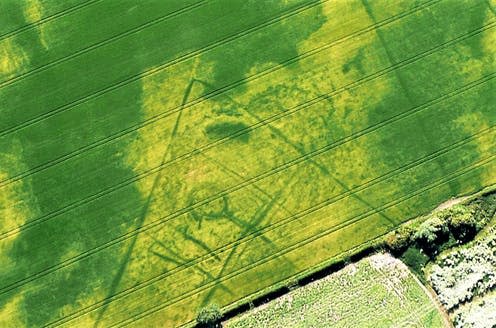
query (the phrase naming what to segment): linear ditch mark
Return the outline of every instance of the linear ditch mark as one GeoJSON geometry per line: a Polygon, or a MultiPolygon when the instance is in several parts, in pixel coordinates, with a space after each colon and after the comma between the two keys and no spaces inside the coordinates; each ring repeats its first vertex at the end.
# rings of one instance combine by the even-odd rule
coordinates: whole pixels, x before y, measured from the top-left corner
{"type": "MultiPolygon", "coordinates": [[[[347,184],[337,177],[327,169],[325,165],[321,164],[318,160],[310,159],[309,164],[316,166],[325,176],[331,179],[343,189],[346,191],[350,189],[347,184]]],[[[301,147],[294,143],[282,132],[278,129],[274,127],[269,123],[265,124],[278,138],[298,152],[301,156],[305,155],[305,151],[303,147],[301,147]]],[[[357,195],[353,194],[353,197],[368,207],[374,207],[371,203],[365,199],[357,195]]],[[[256,119],[257,122],[263,120],[257,115],[253,113],[247,112],[249,116],[250,116],[256,119]]],[[[395,224],[392,219],[383,214],[384,219],[388,220],[391,224],[395,224]]],[[[235,103],[237,102],[229,97],[230,100],[235,103]]]]}
{"type": "Polygon", "coordinates": [[[189,5],[171,12],[126,31],[117,34],[107,39],[95,43],[89,46],[79,50],[73,53],[50,62],[23,73],[0,82],[0,88],[10,85],[27,77],[46,70],[50,68],[98,48],[130,35],[137,33],[145,29],[153,26],[157,24],[179,16],[190,11],[204,6],[207,2],[207,0],[202,0],[200,1],[189,5]]]}
{"type": "Polygon", "coordinates": [[[429,184],[410,194],[399,198],[391,202],[385,204],[379,209],[373,209],[366,213],[359,215],[352,220],[325,230],[311,237],[298,242],[289,247],[258,260],[240,269],[233,271],[217,281],[212,281],[186,293],[178,296],[167,302],[156,305],[145,311],[128,319],[118,322],[110,327],[114,327],[128,324],[143,318],[196,294],[214,286],[214,285],[235,277],[250,270],[255,267],[266,263],[292,251],[326,236],[360,221],[374,214],[397,205],[405,201],[453,180],[460,176],[470,172],[494,160],[496,155],[492,155],[472,165],[466,167],[451,174],[449,178],[445,180],[444,177],[436,180],[436,182],[429,184]]]}
{"type": "Polygon", "coordinates": [[[415,168],[468,143],[474,139],[479,137],[493,130],[495,127],[491,127],[442,148],[433,153],[427,155],[422,158],[413,161],[370,180],[363,184],[355,187],[343,193],[333,196],[322,202],[279,221],[273,224],[268,225],[239,239],[215,249],[212,253],[201,256],[183,266],[176,267],[161,275],[145,280],[141,284],[122,291],[97,303],[98,306],[92,305],[90,311],[108,302],[109,299],[113,300],[124,296],[143,288],[174,273],[179,272],[203,261],[213,256],[217,256],[222,253],[231,248],[232,245],[239,246],[239,244],[246,243],[260,235],[285,225],[330,205],[338,201],[350,196],[355,193],[360,192],[413,168],[415,168]]]}
{"type": "MultiPolygon", "coordinates": [[[[274,242],[264,234],[259,232],[263,227],[262,223],[266,218],[269,213],[278,202],[285,188],[283,187],[275,192],[274,198],[258,207],[257,210],[251,219],[246,220],[250,223],[241,227],[242,230],[239,234],[236,243],[228,243],[234,245],[230,247],[225,246],[229,251],[227,256],[222,263],[213,280],[218,280],[223,276],[229,265],[234,259],[235,254],[237,259],[241,258],[249,246],[249,243],[244,243],[240,242],[245,239],[247,235],[251,235],[252,232],[255,231],[255,236],[260,237],[261,240],[265,242],[273,249],[278,249],[274,242]],[[244,247],[238,253],[238,247],[242,244],[244,247]]],[[[203,299],[201,306],[207,305],[217,289],[218,288],[228,288],[221,284],[216,284],[203,299]]],[[[296,178],[298,174],[296,170],[290,174],[285,174],[283,186],[289,186],[290,186],[296,178]]],[[[202,267],[200,266],[193,266],[193,268],[202,267]]],[[[200,257],[206,255],[201,253],[200,257]]],[[[290,261],[288,261],[289,264],[293,267],[290,261]]]]}
{"type": "MultiPolygon", "coordinates": [[[[408,85],[407,80],[401,72],[400,70],[395,70],[394,72],[396,80],[403,94],[411,105],[415,104],[415,100],[410,91],[407,85],[408,85]]],[[[394,55],[390,48],[386,38],[382,30],[377,29],[376,32],[377,38],[378,36],[379,43],[384,50],[387,58],[390,63],[394,63],[394,55]]],[[[427,134],[426,127],[422,124],[417,124],[418,128],[420,129],[419,133],[422,138],[419,142],[421,142],[424,147],[430,150],[432,146],[432,142],[427,138],[427,134]]],[[[361,0],[361,4],[368,16],[373,22],[377,21],[377,20],[369,3],[368,0],[361,0]]],[[[439,167],[444,171],[444,163],[440,162],[439,167]]]]}
{"type": "Polygon", "coordinates": [[[148,279],[135,286],[126,289],[109,298],[107,298],[72,314],[71,317],[75,315],[79,316],[85,310],[84,314],[94,310],[103,305],[137,291],[165,278],[194,266],[214,256],[217,256],[233,248],[232,245],[236,246],[247,243],[261,235],[290,223],[307,215],[311,214],[343,199],[349,197],[353,193],[361,192],[390,178],[403,173],[435,159],[440,156],[445,154],[458,147],[468,143],[475,137],[488,132],[487,130],[493,130],[495,127],[492,127],[445,147],[435,152],[386,173],[348,191],[329,198],[322,202],[295,214],[289,216],[274,224],[270,224],[239,239],[215,249],[212,253],[202,255],[187,263],[172,269],[167,272],[148,279]]]}
{"type": "MultiPolygon", "coordinates": [[[[69,204],[55,211],[53,211],[35,219],[19,227],[12,229],[0,234],[0,240],[15,234],[24,229],[50,219],[56,216],[100,198],[112,192],[144,178],[161,170],[165,167],[190,158],[202,152],[228,142],[231,138],[236,137],[264,126],[279,119],[289,116],[298,111],[309,107],[321,101],[327,100],[330,97],[374,79],[386,74],[394,69],[410,64],[422,58],[426,54],[419,54],[402,62],[375,73],[335,90],[329,94],[316,97],[287,111],[276,114],[248,127],[223,138],[191,151],[166,162],[163,166],[160,165],[144,171],[121,182],[83,199],[69,204]]],[[[26,175],[11,178],[7,181],[0,185],[2,187],[40,171],[36,171],[26,175]]],[[[427,55],[432,54],[434,49],[430,49],[427,55]]],[[[469,34],[472,36],[474,32],[469,34]]],[[[456,41],[448,41],[451,43],[456,41]]]]}
{"type": "MultiPolygon", "coordinates": [[[[57,158],[31,168],[16,175],[0,181],[0,187],[2,187],[39,172],[47,169],[83,154],[86,152],[115,141],[125,136],[171,115],[177,112],[175,111],[157,119],[151,118],[143,124],[138,124],[120,131],[114,134],[82,147],[57,158]]],[[[391,66],[378,71],[339,88],[327,94],[319,96],[295,107],[305,106],[299,109],[306,108],[305,103],[311,105],[315,102],[325,100],[342,92],[346,91],[350,88],[354,88],[390,72],[394,69],[408,65],[416,61],[433,54],[437,51],[443,49],[494,27],[495,21],[478,29],[437,46],[415,56],[406,59],[391,66]]],[[[227,142],[228,140],[253,130],[268,120],[272,120],[289,115],[293,113],[292,109],[267,118],[262,121],[247,127],[225,137],[195,149],[188,153],[182,155],[166,163],[166,165],[182,158],[204,150],[221,143],[227,142]]],[[[189,104],[185,109],[190,107],[197,104],[189,104]]]]}
{"type": "Polygon", "coordinates": [[[72,12],[79,10],[95,3],[101,2],[103,0],[91,0],[83,3],[78,4],[53,14],[45,17],[35,22],[28,24],[6,33],[0,35],[0,41],[3,41],[5,39],[16,35],[27,30],[35,28],[57,18],[62,17],[72,12]]]}
{"type": "MultiPolygon", "coordinates": [[[[12,127],[0,131],[0,137],[10,134],[16,131],[37,123],[59,113],[65,112],[68,110],[95,98],[99,97],[109,92],[120,88],[128,84],[158,73],[164,69],[184,61],[195,57],[205,52],[232,41],[245,36],[285,19],[298,14],[312,8],[321,2],[317,2],[307,6],[279,16],[263,23],[217,41],[203,48],[196,50],[165,63],[104,88],[37,116],[20,123],[12,127]]],[[[253,80],[248,77],[235,82],[206,94],[192,101],[186,108],[192,104],[202,102],[215,95],[226,91],[253,80]]],[[[391,21],[397,20],[412,13],[423,9],[428,6],[424,4],[414,8],[402,14],[394,16],[381,22],[381,26],[391,21]]],[[[149,123],[178,111],[180,106],[176,106],[174,109],[154,116],[129,128],[134,128],[145,123],[149,123]]],[[[337,44],[357,35],[351,35],[336,39],[333,43],[337,44]]],[[[286,62],[297,61],[302,56],[296,56],[286,62]]],[[[369,27],[367,31],[362,30],[362,34],[367,32],[376,28],[374,25],[369,27]]],[[[429,4],[437,3],[442,0],[432,0],[429,4]]],[[[268,73],[274,68],[264,71],[268,73]]],[[[282,67],[278,64],[277,69],[282,67]]],[[[283,61],[282,65],[287,64],[283,61]]]]}
{"type": "MultiPolygon", "coordinates": [[[[236,178],[241,181],[246,178],[240,174],[222,163],[218,160],[203,153],[199,154],[208,161],[212,163],[225,173],[226,175],[230,175],[236,178]]],[[[249,187],[251,187],[271,201],[274,200],[274,196],[270,193],[264,189],[254,184],[249,187]]],[[[294,214],[288,210],[286,206],[282,202],[276,204],[279,208],[288,214],[294,214]]],[[[255,193],[252,195],[263,202],[264,198],[259,196],[258,194],[255,193]]]]}

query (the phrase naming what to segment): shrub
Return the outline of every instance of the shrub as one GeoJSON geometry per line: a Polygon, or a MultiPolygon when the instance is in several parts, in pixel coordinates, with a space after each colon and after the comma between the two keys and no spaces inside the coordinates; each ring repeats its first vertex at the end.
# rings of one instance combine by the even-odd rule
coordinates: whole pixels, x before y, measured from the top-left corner
{"type": "Polygon", "coordinates": [[[403,254],[400,259],[409,267],[412,269],[412,270],[423,283],[425,281],[423,269],[429,260],[429,259],[420,249],[413,247],[409,247],[403,254]]]}
{"type": "Polygon", "coordinates": [[[473,213],[474,218],[477,226],[477,230],[482,229],[491,219],[495,215],[496,209],[496,192],[485,195],[477,199],[472,201],[469,205],[473,213]]]}
{"type": "Polygon", "coordinates": [[[464,242],[473,239],[473,238],[477,232],[477,222],[473,214],[468,207],[461,205],[455,205],[449,212],[449,221],[450,229],[454,237],[458,240],[464,242]]]}
{"type": "Polygon", "coordinates": [[[411,237],[415,231],[411,227],[407,226],[404,226],[391,233],[387,236],[385,241],[386,245],[390,251],[394,254],[400,254],[406,250],[410,246],[411,242],[411,237]]]}
{"type": "Polygon", "coordinates": [[[222,314],[219,307],[215,304],[212,304],[202,308],[198,313],[196,319],[198,327],[210,328],[221,327],[219,322],[222,318],[222,314]]]}
{"type": "Polygon", "coordinates": [[[448,310],[453,308],[472,299],[475,296],[479,296],[496,287],[496,236],[491,235],[465,248],[460,248],[438,258],[430,271],[428,279],[436,292],[440,300],[448,310]]]}

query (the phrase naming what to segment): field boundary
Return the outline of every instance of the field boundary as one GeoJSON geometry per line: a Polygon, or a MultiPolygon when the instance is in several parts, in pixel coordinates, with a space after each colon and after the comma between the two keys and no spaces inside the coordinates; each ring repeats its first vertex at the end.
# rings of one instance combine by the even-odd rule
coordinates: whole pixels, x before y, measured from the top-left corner
{"type": "MultiPolygon", "coordinates": [[[[187,213],[196,208],[204,205],[213,200],[221,198],[228,194],[246,187],[258,181],[287,168],[297,164],[295,161],[289,164],[279,168],[277,172],[269,171],[270,175],[256,176],[254,179],[246,180],[240,184],[236,185],[228,191],[225,191],[192,205],[179,210],[164,217],[151,222],[144,226],[114,239],[113,240],[65,261],[61,262],[57,265],[46,269],[35,274],[4,287],[0,289],[0,294],[5,292],[18,285],[31,280],[34,277],[42,276],[53,271],[57,267],[63,267],[84,258],[101,250],[128,239],[135,234],[138,234],[165,223],[175,218],[187,213]]],[[[495,126],[482,130],[475,134],[447,146],[441,148],[434,152],[413,161],[406,165],[392,170],[370,180],[364,184],[357,186],[351,190],[334,196],[312,207],[319,209],[330,204],[329,201],[343,197],[354,192],[360,191],[382,181],[386,178],[388,178],[424,163],[424,161],[429,161],[446,152],[450,151],[456,147],[466,143],[477,135],[486,133],[494,128],[495,126]]],[[[305,162],[308,156],[302,156],[299,162],[305,162]]],[[[301,213],[309,212],[310,209],[304,209],[301,213]]]]}
{"type": "Polygon", "coordinates": [[[449,315],[447,311],[442,305],[437,297],[435,292],[430,286],[426,285],[424,285],[412,271],[407,266],[409,274],[415,281],[429,298],[434,304],[443,319],[444,322],[446,327],[448,327],[452,328],[454,326],[453,325],[449,317],[449,315]]]}
{"type": "MultiPolygon", "coordinates": [[[[274,253],[267,257],[259,260],[248,265],[239,270],[234,271],[213,282],[214,283],[222,282],[240,274],[246,272],[254,267],[276,258],[306,244],[310,243],[331,233],[362,220],[370,215],[370,213],[365,213],[365,214],[355,218],[352,222],[348,221],[340,227],[335,226],[320,233],[316,234],[311,237],[301,241],[281,251],[274,253]]],[[[191,291],[173,298],[173,301],[157,305],[133,317],[114,324],[112,327],[119,326],[124,326],[134,321],[136,321],[161,310],[199,292],[207,289],[212,282],[210,282],[191,291]]],[[[393,206],[397,205],[402,202],[440,185],[447,183],[460,176],[470,172],[479,167],[470,165],[469,168],[465,168],[465,172],[458,173],[457,175],[452,176],[447,180],[440,179],[435,183],[421,188],[415,192],[383,205],[380,209],[374,209],[368,212],[378,213],[393,206]]],[[[480,165],[486,164],[482,160],[480,165]]],[[[496,154],[489,157],[490,158],[495,157],[496,154]]],[[[397,227],[391,227],[392,230],[397,227]]]]}
{"type": "MultiPolygon", "coordinates": [[[[48,0],[20,0],[28,2],[0,5],[9,17],[0,29],[0,71],[0,117],[0,216],[6,217],[0,225],[0,306],[0,324],[66,328],[81,325],[113,327],[157,326],[194,327],[232,325],[375,326],[455,328],[458,322],[450,306],[471,291],[443,292],[456,268],[440,266],[459,263],[449,257],[428,276],[429,262],[456,245],[464,245],[490,225],[488,219],[496,210],[496,122],[492,92],[496,85],[496,66],[491,52],[496,20],[484,1],[476,3],[428,0],[373,3],[369,1],[297,0],[247,4],[243,1],[215,0],[174,0],[146,5],[108,0],[69,0],[52,3],[48,0]]],[[[483,269],[474,282],[489,283],[483,269]]],[[[484,304],[462,308],[472,312],[484,304]]]]}
{"type": "MultiPolygon", "coordinates": [[[[151,222],[135,230],[120,236],[106,243],[85,252],[79,255],[25,278],[0,289],[0,295],[25,283],[22,282],[32,281],[34,277],[40,277],[57,270],[56,268],[61,268],[76,262],[99,251],[118,243],[126,240],[132,236],[151,229],[167,222],[211,201],[241,189],[280,171],[297,164],[296,162],[291,162],[289,166],[285,165],[276,172],[269,171],[270,175],[257,176],[253,179],[247,180],[235,186],[228,191],[225,191],[192,205],[151,222]]],[[[424,163],[424,160],[429,161],[435,158],[439,155],[451,150],[456,146],[462,145],[477,135],[486,133],[494,128],[493,126],[461,140],[457,142],[444,147],[419,159],[414,160],[407,165],[390,171],[384,174],[372,179],[366,183],[358,186],[349,191],[334,196],[308,209],[303,210],[299,214],[303,213],[307,214],[326,206],[343,196],[356,192],[380,182],[384,179],[407,170],[424,163]]],[[[301,156],[299,162],[306,161],[308,156],[301,156]]],[[[496,155],[487,157],[490,158],[496,155]]]]}

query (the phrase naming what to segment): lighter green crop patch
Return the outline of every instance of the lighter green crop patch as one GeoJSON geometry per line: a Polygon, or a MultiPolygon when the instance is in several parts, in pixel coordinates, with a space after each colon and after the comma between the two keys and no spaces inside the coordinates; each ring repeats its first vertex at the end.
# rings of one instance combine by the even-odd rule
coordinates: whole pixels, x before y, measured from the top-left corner
{"type": "Polygon", "coordinates": [[[10,146],[4,146],[3,151],[0,155],[0,180],[8,182],[1,188],[0,197],[0,228],[2,232],[14,230],[25,224],[27,219],[33,216],[38,212],[36,199],[31,186],[29,179],[10,182],[9,181],[12,176],[11,172],[20,168],[26,168],[23,158],[22,145],[19,140],[14,140],[10,146]]]}
{"type": "Polygon", "coordinates": [[[26,314],[26,311],[23,305],[23,299],[22,295],[18,295],[10,300],[7,304],[4,305],[0,311],[0,325],[7,327],[7,326],[26,327],[26,323],[24,319],[26,314]]]}
{"type": "MultiPolygon", "coordinates": [[[[44,9],[41,1],[37,0],[24,0],[24,10],[23,12],[26,22],[30,24],[35,24],[39,22],[43,18],[44,14],[44,9]]],[[[39,37],[40,42],[46,50],[48,47],[47,38],[45,29],[46,28],[42,25],[36,27],[37,31],[38,31],[39,37]]]]}
{"type": "Polygon", "coordinates": [[[21,70],[23,66],[27,63],[28,59],[27,55],[22,49],[18,47],[12,39],[8,38],[0,41],[0,76],[4,79],[8,78],[12,76],[21,70]]]}

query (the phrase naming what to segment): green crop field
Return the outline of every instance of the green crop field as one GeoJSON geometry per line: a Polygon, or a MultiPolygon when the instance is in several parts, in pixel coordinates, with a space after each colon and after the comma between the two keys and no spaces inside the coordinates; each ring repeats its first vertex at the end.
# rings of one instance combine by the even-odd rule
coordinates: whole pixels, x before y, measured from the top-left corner
{"type": "Polygon", "coordinates": [[[327,277],[294,290],[289,293],[258,308],[225,322],[224,328],[282,328],[286,327],[313,328],[368,328],[383,327],[434,328],[451,327],[447,314],[443,315],[427,291],[403,263],[387,254],[375,254],[356,263],[351,264],[327,277]]]}
{"type": "Polygon", "coordinates": [[[0,322],[2,326],[97,327],[126,326],[172,327],[190,323],[200,307],[213,302],[225,307],[243,301],[355,249],[452,196],[469,193],[496,182],[496,80],[495,0],[319,0],[222,1],[190,0],[2,0],[0,6],[0,322]]]}

